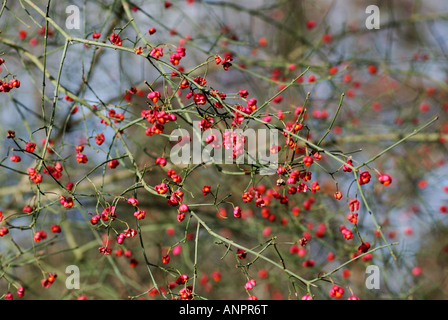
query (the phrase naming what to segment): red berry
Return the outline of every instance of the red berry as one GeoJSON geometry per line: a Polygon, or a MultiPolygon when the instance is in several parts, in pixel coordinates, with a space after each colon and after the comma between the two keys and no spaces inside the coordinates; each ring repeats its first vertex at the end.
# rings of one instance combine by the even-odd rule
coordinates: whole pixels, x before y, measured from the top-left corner
{"type": "Polygon", "coordinates": [[[357,222],[358,214],[356,213],[352,213],[348,214],[346,218],[347,218],[347,220],[354,224],[358,223],[357,222]]]}
{"type": "Polygon", "coordinates": [[[335,285],[334,284],[329,293],[330,297],[333,297],[338,299],[341,298],[344,293],[344,289],[342,287],[335,285]]]}
{"type": "Polygon", "coordinates": [[[370,182],[371,176],[369,172],[367,171],[365,171],[361,173],[358,179],[359,183],[359,184],[363,185],[361,184],[366,184],[370,182]]]}
{"type": "Polygon", "coordinates": [[[381,174],[383,175],[380,175],[378,179],[379,179],[379,182],[386,186],[390,185],[392,182],[392,178],[390,176],[386,174],[381,174]]]}
{"type": "Polygon", "coordinates": [[[25,295],[25,291],[24,287],[19,287],[17,290],[17,296],[20,298],[24,296],[25,295]]]}
{"type": "Polygon", "coordinates": [[[2,237],[7,234],[9,233],[9,231],[7,227],[1,227],[0,230],[0,237],[2,237]]]}
{"type": "Polygon", "coordinates": [[[76,159],[78,163],[86,163],[88,160],[87,156],[84,154],[79,153],[78,155],[77,153],[76,159]]]}
{"type": "Polygon", "coordinates": [[[51,227],[51,231],[54,233],[60,233],[61,231],[61,229],[59,225],[52,225],[51,227]]]}
{"type": "Polygon", "coordinates": [[[330,43],[332,40],[332,35],[328,34],[324,34],[322,37],[322,42],[325,43],[330,43]]]}
{"type": "Polygon", "coordinates": [[[377,67],[374,65],[369,65],[367,68],[368,72],[371,74],[376,74],[377,72],[377,67]]]}
{"type": "Polygon", "coordinates": [[[237,205],[234,209],[233,213],[235,218],[241,218],[241,208],[238,206],[237,205]]]}
{"type": "Polygon", "coordinates": [[[189,207],[185,204],[181,204],[179,207],[178,211],[181,212],[187,212],[189,211],[189,207]]]}
{"type": "Polygon", "coordinates": [[[27,32],[24,30],[19,30],[19,31],[18,35],[20,40],[24,40],[27,36],[27,32]]]}
{"type": "Polygon", "coordinates": [[[160,165],[162,167],[166,166],[167,162],[167,160],[166,159],[162,157],[158,157],[156,160],[156,164],[160,165]]]}
{"type": "Polygon", "coordinates": [[[25,147],[25,151],[30,152],[28,153],[33,153],[36,147],[36,144],[31,142],[27,142],[25,147]]]}
{"type": "Polygon", "coordinates": [[[306,167],[310,166],[313,162],[314,161],[312,157],[310,156],[304,156],[303,158],[303,162],[306,167]]]}
{"type": "Polygon", "coordinates": [[[118,46],[121,46],[122,45],[122,41],[119,35],[114,33],[113,32],[110,36],[110,41],[114,44],[118,46]]]}
{"type": "Polygon", "coordinates": [[[116,159],[112,159],[114,160],[110,160],[108,163],[108,165],[111,169],[115,169],[119,164],[119,161],[116,159]]]}
{"type": "Polygon", "coordinates": [[[139,220],[144,219],[146,215],[146,212],[143,210],[139,210],[135,212],[134,211],[134,216],[139,220]]]}
{"type": "Polygon", "coordinates": [[[10,157],[10,160],[14,162],[20,162],[21,160],[20,156],[16,155],[14,155],[10,157]]]}
{"type": "Polygon", "coordinates": [[[315,27],[316,26],[316,22],[313,20],[309,20],[308,22],[307,20],[306,27],[309,29],[311,29],[315,27]]]}
{"type": "Polygon", "coordinates": [[[210,187],[210,185],[206,185],[202,188],[202,192],[204,196],[208,195],[210,192],[211,185],[210,187]]]}
{"type": "Polygon", "coordinates": [[[363,242],[358,248],[357,250],[359,253],[363,253],[367,252],[370,248],[370,243],[368,242],[363,242]]]}
{"type": "Polygon", "coordinates": [[[236,253],[239,260],[240,259],[245,259],[247,255],[246,251],[242,249],[238,249],[236,253]]]}

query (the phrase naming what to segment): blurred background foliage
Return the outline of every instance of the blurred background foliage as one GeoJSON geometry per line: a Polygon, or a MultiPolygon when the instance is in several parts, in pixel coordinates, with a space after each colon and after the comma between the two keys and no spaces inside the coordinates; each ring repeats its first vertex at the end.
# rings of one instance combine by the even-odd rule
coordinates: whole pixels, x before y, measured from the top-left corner
{"type": "MultiPolygon", "coordinates": [[[[129,5],[135,23],[147,40],[155,46],[165,45],[168,52],[183,44],[187,53],[180,63],[191,77],[203,76],[210,87],[227,94],[227,103],[239,103],[238,90],[246,90],[261,103],[270,99],[302,72],[302,77],[268,105],[263,113],[275,115],[280,111],[290,122],[297,107],[306,104],[308,117],[305,121],[309,141],[317,142],[329,127],[344,92],[342,106],[331,131],[322,143],[324,148],[353,157],[357,164],[363,163],[437,116],[438,121],[368,164],[373,178],[363,189],[372,211],[388,240],[398,259],[394,260],[387,248],[375,251],[371,260],[359,259],[337,270],[311,289],[316,298],[327,299],[332,280],[361,299],[446,299],[446,266],[448,240],[446,236],[446,211],[448,187],[446,156],[448,93],[447,55],[448,5],[440,1],[369,1],[380,8],[380,30],[369,30],[365,27],[366,1],[301,1],[297,0],[205,1],[173,0],[168,8],[165,1],[6,1],[2,3],[0,53],[6,62],[0,75],[4,80],[13,77],[21,80],[21,88],[0,95],[0,135],[5,141],[1,145],[0,206],[11,233],[0,239],[1,259],[0,293],[15,292],[14,286],[24,286],[28,299],[121,299],[134,298],[157,299],[149,270],[164,290],[181,272],[193,277],[196,269],[196,294],[209,299],[248,299],[244,284],[247,276],[258,280],[253,293],[260,299],[301,299],[307,288],[288,277],[281,269],[250,256],[247,262],[235,258],[235,249],[213,237],[192,218],[180,223],[176,221],[176,209],[166,205],[166,200],[149,193],[142,188],[133,189],[136,179],[131,161],[124,157],[115,171],[108,169],[106,160],[127,154],[111,128],[104,125],[92,110],[59,96],[52,137],[54,153],[48,156],[63,163],[65,173],[60,183],[77,182],[76,196],[81,201],[69,209],[62,208],[57,198],[64,191],[46,175],[38,190],[23,172],[37,160],[23,155],[21,163],[13,164],[8,160],[17,146],[6,138],[7,130],[14,130],[21,141],[33,141],[41,148],[52,107],[54,84],[47,78],[42,88],[42,63],[53,79],[57,79],[65,38],[50,23],[48,40],[45,47],[42,29],[46,21],[30,4],[35,3],[44,13],[49,2],[49,15],[68,35],[91,40],[93,32],[102,32],[99,41],[107,42],[110,33],[120,31],[123,47],[134,48],[144,45],[122,4],[129,5]],[[148,212],[141,224],[141,238],[128,239],[123,246],[118,246],[110,228],[112,255],[104,256],[97,251],[107,238],[107,230],[90,226],[90,214],[100,212],[108,204],[115,203],[121,220],[136,228],[132,208],[124,202],[136,191],[140,208],[148,212]],[[366,267],[372,263],[381,267],[381,287],[378,291],[365,288],[366,267]],[[81,270],[81,289],[70,290],[65,287],[65,267],[75,264],[81,270]],[[67,5],[76,5],[80,10],[81,26],[80,30],[69,30],[65,27],[67,5]],[[224,57],[227,52],[233,54],[232,67],[226,72],[213,61],[216,54],[224,57]],[[89,162],[83,166],[76,162],[75,145],[85,144],[89,162]],[[393,182],[388,188],[378,183],[375,169],[392,176],[393,182]],[[53,271],[59,276],[50,289],[43,289],[40,281],[53,271]],[[22,213],[23,206],[41,204],[39,215],[31,217],[22,213]],[[33,235],[40,229],[47,230],[48,238],[40,243],[33,243],[33,235]],[[99,131],[106,135],[106,144],[97,147],[94,138],[99,131]],[[62,226],[62,234],[52,234],[48,228],[54,223],[62,226]],[[171,253],[171,262],[164,266],[160,258],[168,249],[171,253]],[[119,247],[132,253],[131,258],[114,254],[119,247]],[[150,36],[146,30],[155,27],[157,32],[150,36]],[[337,67],[337,73],[330,74],[331,67],[337,67]],[[249,268],[241,266],[255,259],[249,268]],[[139,263],[131,267],[132,258],[139,263]],[[145,262],[144,251],[150,264],[145,262]]],[[[322,186],[310,211],[302,207],[309,195],[292,195],[287,206],[274,202],[269,206],[273,221],[263,218],[261,209],[252,204],[242,204],[241,194],[251,185],[275,189],[276,178],[255,178],[226,175],[211,166],[196,168],[184,181],[185,203],[199,205],[193,209],[213,231],[243,246],[260,250],[268,257],[307,279],[329,272],[351,259],[360,240],[345,241],[339,231],[339,225],[347,224],[348,200],[358,195],[352,176],[338,171],[340,165],[324,155],[320,163],[312,168],[313,178],[322,186]],[[214,193],[219,183],[218,201],[230,195],[220,206],[198,204],[213,202],[213,196],[202,197],[201,187],[210,184],[214,193]],[[305,231],[313,237],[304,251],[290,253],[305,231]],[[233,220],[233,204],[243,207],[244,220],[233,220]],[[318,224],[326,224],[326,234],[320,238],[315,236],[318,224]],[[332,197],[338,189],[344,197],[338,201],[332,197]],[[327,259],[329,252],[336,254],[333,262],[327,259]],[[302,266],[311,259],[314,266],[302,266]],[[292,207],[301,208],[296,216],[292,207]]],[[[152,89],[160,91],[174,110],[190,103],[183,95],[178,97],[167,76],[171,70],[130,52],[74,42],[69,45],[59,84],[105,113],[112,108],[125,114],[124,125],[138,118],[147,105],[148,82],[152,89]],[[144,94],[128,94],[133,87],[144,94]]],[[[148,137],[144,135],[145,124],[138,123],[126,129],[126,140],[148,185],[155,186],[165,178],[167,168],[186,169],[169,164],[163,169],[153,163],[158,156],[168,156],[171,146],[166,135],[148,137]]],[[[361,205],[357,232],[374,247],[384,245],[365,207],[361,205]]],[[[181,119],[174,124],[167,124],[165,132],[188,125],[181,119]]]]}

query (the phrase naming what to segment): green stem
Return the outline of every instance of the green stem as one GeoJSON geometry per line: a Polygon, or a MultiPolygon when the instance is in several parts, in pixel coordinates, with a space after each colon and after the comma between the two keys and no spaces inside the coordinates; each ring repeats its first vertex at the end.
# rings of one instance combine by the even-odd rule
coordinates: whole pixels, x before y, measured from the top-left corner
{"type": "Polygon", "coordinates": [[[415,129],[414,131],[398,141],[382,151],[370,159],[354,168],[356,170],[374,161],[390,150],[404,142],[429,126],[439,119],[438,115],[436,117],[424,125],[419,128],[415,129]]]}
{"type": "Polygon", "coordinates": [[[312,280],[310,280],[310,283],[313,283],[323,279],[329,276],[330,276],[339,270],[353,262],[361,258],[366,255],[370,254],[378,250],[382,249],[391,245],[398,245],[398,243],[393,243],[389,245],[387,245],[379,246],[359,255],[349,260],[330,271],[319,276],[312,280]]]}
{"type": "Polygon", "coordinates": [[[330,133],[336,119],[340,111],[342,105],[343,99],[345,95],[346,94],[342,93],[341,96],[339,104],[336,112],[331,122],[329,127],[326,132],[323,136],[319,141],[317,144],[317,146],[319,146],[329,133],[330,133]]]}
{"type": "Polygon", "coordinates": [[[376,229],[380,234],[382,238],[389,250],[391,255],[395,261],[397,258],[394,253],[389,244],[384,234],[381,229],[381,227],[377,222],[375,217],[366,199],[360,183],[359,184],[358,176],[356,172],[356,170],[353,171],[353,172],[357,187],[362,199],[363,203],[365,206],[376,228],[376,229]]]}
{"type": "Polygon", "coordinates": [[[218,239],[230,245],[234,245],[243,250],[254,255],[259,258],[273,265],[282,270],[289,275],[299,280],[306,285],[310,284],[311,285],[309,281],[305,279],[278,263],[265,256],[258,253],[250,249],[235,243],[232,241],[214,232],[197,214],[191,211],[191,215],[204,227],[209,234],[218,239]]]}

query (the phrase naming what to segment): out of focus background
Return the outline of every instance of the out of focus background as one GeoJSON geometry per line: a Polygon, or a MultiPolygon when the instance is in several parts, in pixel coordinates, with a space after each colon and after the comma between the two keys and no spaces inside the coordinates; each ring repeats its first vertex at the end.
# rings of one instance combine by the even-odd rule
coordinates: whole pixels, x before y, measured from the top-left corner
{"type": "MultiPolygon", "coordinates": [[[[346,289],[344,299],[354,295],[362,299],[446,299],[448,246],[447,231],[448,196],[447,155],[448,121],[448,3],[441,1],[300,1],[296,0],[216,1],[130,1],[106,0],[84,1],[6,1],[1,2],[0,35],[1,81],[20,80],[20,87],[0,94],[0,173],[0,210],[9,233],[0,238],[0,294],[12,293],[17,300],[16,288],[25,287],[25,299],[150,299],[177,298],[181,285],[173,283],[180,274],[187,274],[197,299],[246,299],[254,294],[259,299],[301,299],[310,289],[283,271],[282,266],[308,280],[321,277],[310,290],[316,299],[332,299],[328,292],[335,283],[346,289]],[[238,91],[245,90],[263,106],[259,116],[270,116],[280,128],[295,120],[298,106],[307,106],[301,135],[315,144],[324,136],[319,146],[357,166],[368,162],[360,171],[369,171],[373,179],[359,191],[352,174],[341,171],[341,164],[325,154],[308,169],[320,186],[319,192],[287,194],[288,186],[278,187],[279,175],[263,177],[240,174],[233,164],[224,167],[224,172],[213,166],[175,166],[169,162],[170,147],[169,132],[177,128],[190,129],[189,122],[201,119],[210,109],[195,107],[172,73],[173,67],[193,78],[204,77],[207,88],[227,94],[224,101],[231,105],[245,104],[238,91]],[[201,220],[189,215],[183,222],[176,221],[177,209],[166,204],[166,199],[147,191],[136,174],[136,167],[150,189],[167,179],[167,169],[174,169],[184,183],[171,185],[184,191],[184,200],[201,220]],[[146,95],[153,90],[161,91],[163,106],[178,116],[177,121],[166,124],[162,135],[145,136],[148,123],[141,120],[141,111],[151,107],[146,95]],[[44,172],[38,185],[30,181],[27,169],[40,163],[47,135],[51,134],[44,162],[48,165],[63,164],[62,177],[57,181],[44,172]],[[109,206],[116,206],[117,220],[112,224],[92,225],[89,220],[109,206]],[[66,288],[66,266],[77,265],[80,271],[80,289],[66,288]],[[366,289],[367,266],[380,267],[380,289],[366,289]],[[126,129],[123,142],[115,129],[100,120],[111,116],[111,110],[123,114],[124,119],[113,124],[126,129]],[[258,189],[268,204],[264,207],[242,201],[241,194],[258,189]],[[346,220],[350,198],[361,201],[356,227],[346,220]],[[379,8],[379,29],[367,29],[366,22],[373,13],[365,10],[369,4],[379,8]],[[117,245],[115,236],[127,227],[138,230],[139,235],[117,245]],[[125,200],[137,197],[139,209],[147,211],[145,219],[136,221],[133,208],[125,200]],[[353,260],[361,241],[371,243],[372,254],[353,260]],[[171,65],[168,58],[179,46],[187,49],[179,65],[171,65]],[[243,260],[234,257],[239,245],[259,253],[243,260]],[[154,47],[164,47],[163,63],[147,57],[154,47]],[[351,226],[355,239],[344,240],[338,226],[351,226]],[[231,57],[229,71],[215,63],[215,57],[231,57]],[[83,145],[88,162],[78,164],[76,146],[83,145]],[[123,39],[120,48],[113,48],[109,39],[114,32],[123,39]],[[65,208],[58,197],[76,197],[73,207],[65,208]],[[25,142],[36,142],[36,154],[24,153],[25,142]],[[377,181],[382,172],[393,177],[388,187],[377,181]],[[58,276],[48,289],[41,284],[53,272],[58,276]],[[239,221],[232,216],[235,205],[241,207],[244,216],[239,221]],[[279,202],[272,194],[276,191],[290,199],[286,205],[279,202]],[[167,157],[166,168],[154,164],[157,157],[167,157]],[[35,234],[43,229],[48,237],[36,243],[35,234]],[[68,29],[68,19],[79,21],[79,29],[68,29]],[[106,164],[115,157],[120,165],[114,170],[106,164]],[[244,288],[249,278],[258,281],[253,289],[244,288]],[[112,248],[110,255],[98,253],[101,246],[112,248]],[[202,187],[210,184],[212,193],[204,197],[202,187]],[[103,133],[106,141],[98,146],[95,137],[103,133]],[[76,186],[71,195],[65,187],[71,181],[76,186]],[[87,41],[70,41],[65,48],[66,36],[87,41]],[[7,139],[8,130],[15,130],[15,139],[7,139]],[[164,254],[171,256],[168,265],[161,262],[164,254]],[[56,82],[60,84],[59,96],[54,100],[56,82]],[[61,227],[61,233],[51,232],[53,224],[61,227]],[[304,247],[297,242],[304,237],[310,238],[304,247]],[[21,162],[11,161],[13,155],[20,156],[21,162]],[[342,197],[339,201],[333,195],[340,190],[342,197]],[[51,20],[45,30],[47,13],[51,20]],[[144,54],[134,53],[141,46],[144,54]],[[106,46],[94,46],[96,40],[106,46]],[[71,92],[77,99],[65,97],[71,92]],[[31,214],[22,211],[31,206],[31,214]]],[[[228,122],[213,113],[218,126],[228,122]]],[[[287,158],[288,150],[285,146],[280,154],[281,161],[287,158]]],[[[249,122],[256,129],[264,125],[249,122]]]]}

